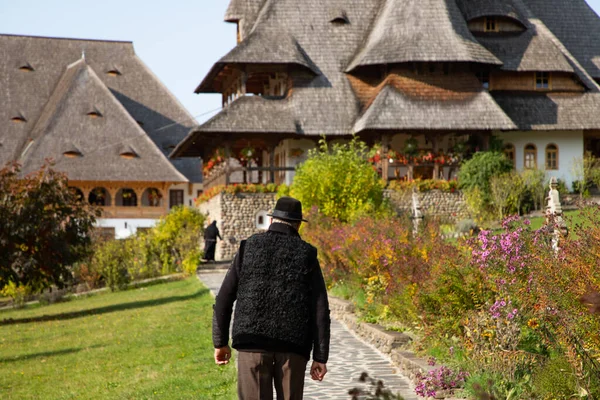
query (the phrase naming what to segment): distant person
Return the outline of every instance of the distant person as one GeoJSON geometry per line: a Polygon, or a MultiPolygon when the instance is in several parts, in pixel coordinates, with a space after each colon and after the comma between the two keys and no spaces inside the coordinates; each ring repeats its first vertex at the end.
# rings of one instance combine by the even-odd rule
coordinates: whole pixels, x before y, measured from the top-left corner
{"type": "Polygon", "coordinates": [[[242,242],[217,296],[213,318],[213,342],[215,349],[214,359],[217,364],[227,364],[232,356],[229,344],[229,329],[233,304],[237,299],[233,324],[233,347],[238,350],[238,395],[240,400],[272,400],[274,384],[278,400],[302,400],[305,374],[311,351],[313,361],[310,371],[311,379],[321,381],[327,372],[326,364],[328,360],[330,339],[330,316],[326,288],[317,256],[317,249],[301,239],[298,230],[302,221],[302,205],[298,200],[288,197],[281,197],[277,202],[268,231],[254,235],[242,242]]]}
{"type": "Polygon", "coordinates": [[[209,262],[215,261],[215,253],[217,238],[222,239],[222,238],[216,224],[217,224],[216,219],[205,229],[204,236],[205,245],[204,250],[204,259],[209,262]]]}

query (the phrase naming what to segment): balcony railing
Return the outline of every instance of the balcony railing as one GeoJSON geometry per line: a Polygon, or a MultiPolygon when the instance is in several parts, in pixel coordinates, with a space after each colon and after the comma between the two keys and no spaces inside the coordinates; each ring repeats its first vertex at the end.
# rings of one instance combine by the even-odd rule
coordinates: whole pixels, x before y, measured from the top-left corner
{"type": "Polygon", "coordinates": [[[250,183],[254,184],[267,183],[271,183],[280,184],[285,182],[285,176],[286,172],[291,172],[295,171],[295,167],[232,167],[228,169],[223,168],[214,171],[204,178],[203,185],[206,190],[212,187],[220,185],[229,185],[237,183],[250,183]]]}
{"type": "Polygon", "coordinates": [[[167,214],[168,210],[164,207],[136,206],[102,206],[101,209],[103,218],[136,218],[157,219],[167,214]]]}

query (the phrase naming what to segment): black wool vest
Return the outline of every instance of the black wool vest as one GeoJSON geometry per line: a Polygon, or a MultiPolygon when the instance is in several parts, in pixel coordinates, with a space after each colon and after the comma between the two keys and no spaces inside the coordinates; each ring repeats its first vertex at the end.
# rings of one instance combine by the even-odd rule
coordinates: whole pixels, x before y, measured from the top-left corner
{"type": "Polygon", "coordinates": [[[297,236],[286,235],[268,232],[251,236],[245,243],[239,277],[232,336],[234,344],[240,337],[252,336],[289,343],[298,347],[305,348],[311,344],[310,312],[311,298],[311,290],[310,273],[316,257],[316,249],[297,236]]]}

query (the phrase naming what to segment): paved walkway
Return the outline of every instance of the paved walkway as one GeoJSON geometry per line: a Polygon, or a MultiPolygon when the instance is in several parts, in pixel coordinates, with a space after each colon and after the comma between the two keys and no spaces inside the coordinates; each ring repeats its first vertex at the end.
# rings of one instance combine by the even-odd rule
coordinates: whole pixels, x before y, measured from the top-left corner
{"type": "MultiPolygon", "coordinates": [[[[337,320],[332,320],[331,334],[330,358],[327,366],[328,372],[323,382],[312,381],[308,373],[310,362],[307,371],[304,399],[313,400],[346,400],[350,398],[348,391],[353,388],[362,385],[357,381],[362,372],[366,372],[372,377],[383,380],[386,387],[390,389],[395,393],[399,393],[407,400],[417,400],[418,398],[409,383],[408,379],[398,374],[387,356],[380,352],[372,346],[364,342],[337,320]]],[[[225,271],[201,271],[198,275],[201,281],[216,295],[225,275],[225,271]]]]}

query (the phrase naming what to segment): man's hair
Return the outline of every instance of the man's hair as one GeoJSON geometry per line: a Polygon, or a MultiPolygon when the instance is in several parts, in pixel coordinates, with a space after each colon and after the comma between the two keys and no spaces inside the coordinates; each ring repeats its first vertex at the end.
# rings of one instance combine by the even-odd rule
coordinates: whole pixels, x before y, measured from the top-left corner
{"type": "Polygon", "coordinates": [[[281,223],[292,227],[296,230],[298,230],[300,226],[301,221],[288,221],[272,217],[272,223],[281,223]]]}

